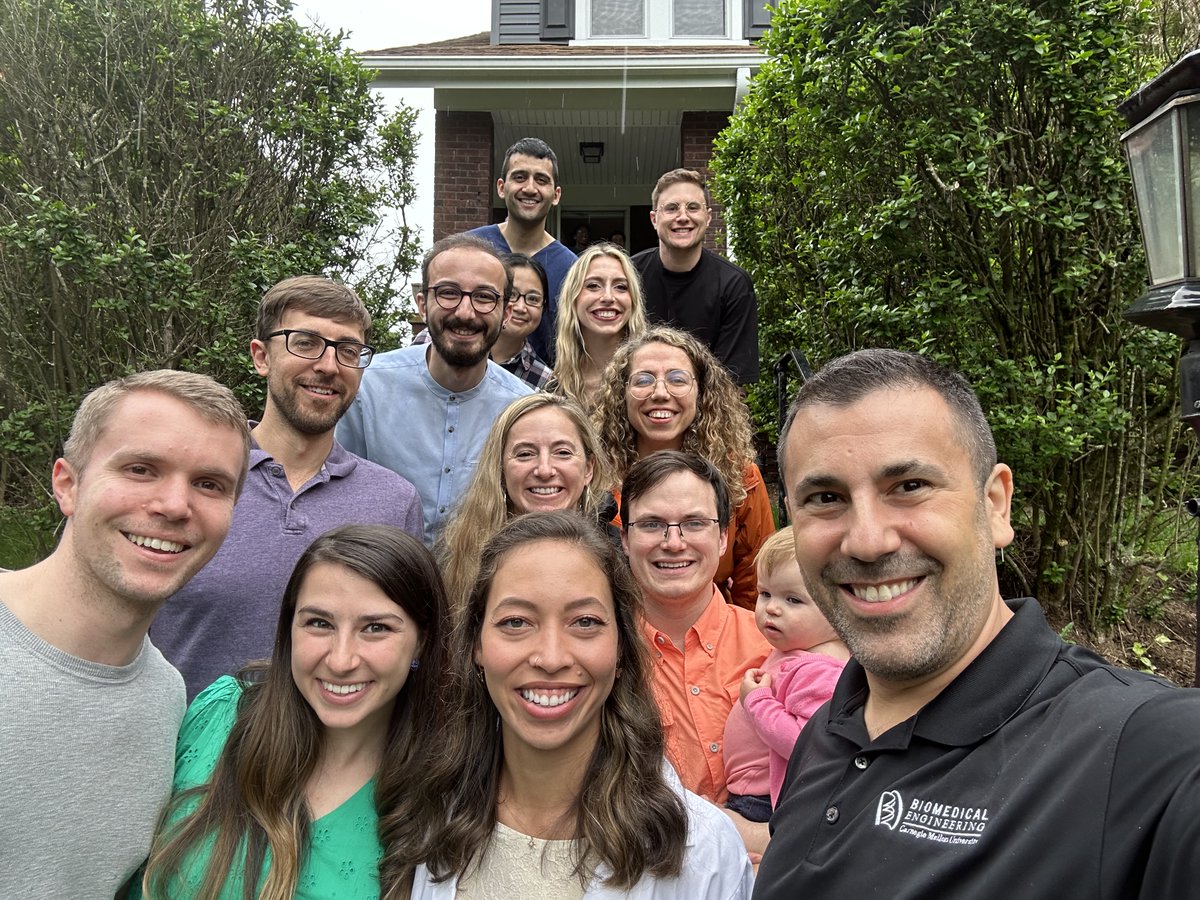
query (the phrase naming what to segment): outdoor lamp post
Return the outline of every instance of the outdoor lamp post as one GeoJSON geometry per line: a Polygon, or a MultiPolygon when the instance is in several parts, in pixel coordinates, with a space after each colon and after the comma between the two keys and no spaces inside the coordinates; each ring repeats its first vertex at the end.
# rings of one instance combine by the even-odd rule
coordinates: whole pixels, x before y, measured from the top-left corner
{"type": "MultiPolygon", "coordinates": [[[[1132,176],[1149,273],[1150,287],[1123,315],[1131,322],[1178,335],[1188,343],[1180,361],[1181,419],[1200,435],[1200,48],[1185,55],[1119,105],[1118,109],[1131,126],[1121,137],[1132,176]]],[[[1192,516],[1200,516],[1200,497],[1186,502],[1192,516]]],[[[1196,641],[1196,686],[1200,686],[1200,640],[1196,641]]],[[[1196,601],[1200,622],[1200,587],[1198,583],[1196,601]]]]}

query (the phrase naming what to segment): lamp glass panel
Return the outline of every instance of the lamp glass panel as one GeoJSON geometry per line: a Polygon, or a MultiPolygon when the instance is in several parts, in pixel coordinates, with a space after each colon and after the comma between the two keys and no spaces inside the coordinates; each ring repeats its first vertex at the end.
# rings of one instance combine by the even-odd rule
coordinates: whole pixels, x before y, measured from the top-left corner
{"type": "Polygon", "coordinates": [[[1184,278],[1184,246],[1182,192],[1180,188],[1181,170],[1177,139],[1179,123],[1177,110],[1159,117],[1127,139],[1126,145],[1146,251],[1151,283],[1156,284],[1184,278]]]}
{"type": "Polygon", "coordinates": [[[1200,102],[1194,102],[1178,107],[1185,127],[1187,161],[1185,198],[1187,214],[1186,220],[1187,228],[1186,240],[1188,245],[1188,266],[1185,274],[1189,277],[1196,277],[1200,272],[1200,102]]]}

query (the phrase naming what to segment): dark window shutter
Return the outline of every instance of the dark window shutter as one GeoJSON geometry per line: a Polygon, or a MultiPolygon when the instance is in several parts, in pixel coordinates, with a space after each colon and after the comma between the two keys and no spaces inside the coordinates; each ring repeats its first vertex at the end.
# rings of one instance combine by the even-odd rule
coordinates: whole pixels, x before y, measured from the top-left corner
{"type": "Polygon", "coordinates": [[[540,37],[545,40],[569,40],[574,38],[574,14],[575,0],[540,0],[540,37]]]}
{"type": "Polygon", "coordinates": [[[755,39],[763,35],[770,23],[771,12],[778,4],[778,0],[743,0],[744,6],[744,37],[748,39],[755,39]]]}

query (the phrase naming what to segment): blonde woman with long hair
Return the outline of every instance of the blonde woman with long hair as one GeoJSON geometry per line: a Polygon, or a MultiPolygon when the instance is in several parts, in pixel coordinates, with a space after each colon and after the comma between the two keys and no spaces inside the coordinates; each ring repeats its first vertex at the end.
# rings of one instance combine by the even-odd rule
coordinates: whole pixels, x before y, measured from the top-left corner
{"type": "Polygon", "coordinates": [[[574,509],[593,519],[601,502],[608,499],[609,467],[590,419],[576,403],[558,394],[538,393],[515,400],[497,418],[484,445],[471,482],[437,548],[451,608],[460,607],[477,574],[480,549],[511,517],[525,513],[574,509]]]}
{"type": "Polygon", "coordinates": [[[758,593],[754,560],[760,546],[775,530],[769,495],[754,459],[749,411],[729,373],[705,346],[688,334],[665,326],[657,326],[619,347],[607,369],[593,418],[615,471],[618,485],[636,461],[658,450],[674,450],[694,453],[708,459],[720,472],[728,486],[734,514],[730,524],[728,546],[720,561],[714,581],[730,601],[753,611],[758,593]]]}
{"type": "Polygon", "coordinates": [[[591,407],[600,387],[604,370],[619,345],[628,338],[639,335],[646,330],[647,322],[639,278],[628,256],[613,244],[602,242],[586,248],[572,266],[563,282],[558,301],[554,378],[546,388],[570,397],[586,409],[591,407]]]}

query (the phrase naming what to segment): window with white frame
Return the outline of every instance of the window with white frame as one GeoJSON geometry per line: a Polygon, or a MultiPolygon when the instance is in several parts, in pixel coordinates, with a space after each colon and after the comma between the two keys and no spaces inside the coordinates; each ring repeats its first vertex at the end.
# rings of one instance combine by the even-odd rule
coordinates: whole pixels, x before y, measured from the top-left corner
{"type": "Polygon", "coordinates": [[[646,35],[645,0],[592,0],[591,8],[590,33],[592,37],[641,37],[646,35]]]}
{"type": "Polygon", "coordinates": [[[673,35],[679,37],[723,37],[727,35],[726,20],[726,0],[673,0],[673,35]]]}
{"type": "Polygon", "coordinates": [[[718,39],[729,37],[730,0],[584,0],[588,7],[587,15],[581,18],[588,23],[588,38],[595,40],[609,40],[619,38],[647,38],[661,40],[673,38],[687,38],[718,39]]]}

